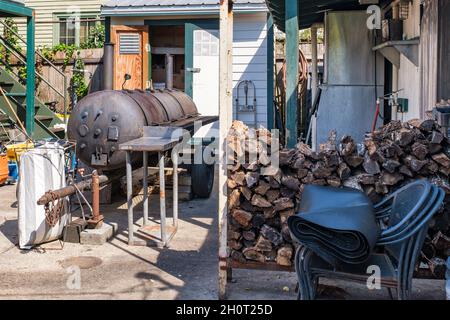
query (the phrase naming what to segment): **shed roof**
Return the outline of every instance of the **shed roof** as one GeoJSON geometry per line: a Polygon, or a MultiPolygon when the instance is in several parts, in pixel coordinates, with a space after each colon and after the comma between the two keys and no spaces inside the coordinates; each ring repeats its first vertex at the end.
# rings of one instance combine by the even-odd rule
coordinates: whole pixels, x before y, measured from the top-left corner
{"type": "MultiPolygon", "coordinates": [[[[190,13],[194,14],[199,13],[218,13],[220,1],[218,0],[106,0],[102,7],[102,14],[106,16],[115,15],[119,15],[123,16],[128,15],[138,15],[143,16],[151,14],[155,15],[160,14],[173,14],[182,13],[186,14],[190,13]]],[[[267,11],[266,2],[265,0],[235,0],[234,5],[236,12],[245,11],[249,12],[258,11],[267,11]]]]}
{"type": "MultiPolygon", "coordinates": [[[[298,1],[299,21],[299,29],[303,29],[311,27],[315,23],[319,23],[324,21],[324,16],[327,11],[340,10],[361,10],[368,6],[360,5],[359,0],[289,0],[292,1],[298,1]]],[[[274,22],[278,28],[284,31],[285,27],[285,0],[267,0],[266,2],[269,9],[274,18],[274,22]]]]}
{"type": "MultiPolygon", "coordinates": [[[[221,2],[218,0],[109,0],[104,3],[104,6],[108,7],[121,6],[121,7],[128,6],[175,6],[198,5],[217,5],[221,2]]],[[[234,3],[239,4],[254,4],[265,3],[265,0],[234,0],[234,3]]]]}

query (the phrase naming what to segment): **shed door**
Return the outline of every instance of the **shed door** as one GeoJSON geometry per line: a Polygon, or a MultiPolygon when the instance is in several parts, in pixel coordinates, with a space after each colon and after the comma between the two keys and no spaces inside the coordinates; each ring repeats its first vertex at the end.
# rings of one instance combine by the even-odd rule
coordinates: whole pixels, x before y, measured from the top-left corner
{"type": "Polygon", "coordinates": [[[148,72],[148,54],[147,49],[149,41],[148,40],[148,28],[140,26],[113,26],[113,36],[115,40],[115,55],[114,78],[114,90],[129,89],[140,89],[142,90],[147,88],[148,72]],[[131,75],[131,79],[125,81],[125,74],[131,75]]]}
{"type": "Polygon", "coordinates": [[[194,51],[193,58],[193,67],[198,71],[193,74],[193,99],[198,109],[200,114],[205,115],[217,116],[219,113],[219,30],[209,30],[199,29],[194,31],[194,40],[193,47],[194,51]]]}

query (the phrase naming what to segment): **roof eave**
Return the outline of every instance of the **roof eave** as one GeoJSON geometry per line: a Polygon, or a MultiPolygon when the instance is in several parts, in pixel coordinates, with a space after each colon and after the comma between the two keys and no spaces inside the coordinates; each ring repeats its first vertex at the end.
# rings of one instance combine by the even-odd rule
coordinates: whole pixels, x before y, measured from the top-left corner
{"type": "MultiPolygon", "coordinates": [[[[204,15],[219,14],[219,5],[200,5],[198,6],[190,5],[188,6],[138,6],[116,7],[110,7],[102,6],[101,11],[101,16],[159,16],[182,15],[204,15]]],[[[236,13],[269,13],[268,9],[265,4],[235,4],[232,10],[236,13]]]]}

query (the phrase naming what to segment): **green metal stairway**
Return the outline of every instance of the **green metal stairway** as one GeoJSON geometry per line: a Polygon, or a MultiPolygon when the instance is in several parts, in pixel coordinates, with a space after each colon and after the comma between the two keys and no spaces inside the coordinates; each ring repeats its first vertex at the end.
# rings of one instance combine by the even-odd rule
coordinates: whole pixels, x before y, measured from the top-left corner
{"type": "Polygon", "coordinates": [[[15,36],[16,43],[12,44],[9,37],[0,34],[0,43],[3,53],[7,53],[9,57],[13,57],[23,65],[27,67],[26,77],[30,85],[24,87],[19,80],[18,65],[11,65],[9,59],[6,54],[0,55],[0,86],[6,94],[7,99],[0,94],[0,141],[8,139],[7,129],[20,128],[19,121],[25,126],[28,133],[33,139],[64,138],[65,134],[64,123],[48,106],[36,97],[35,78],[45,84],[49,90],[64,105],[64,116],[67,112],[67,78],[65,74],[42,54],[39,50],[35,50],[34,34],[35,30],[34,15],[32,10],[24,6],[0,0],[0,15],[8,17],[27,17],[27,41],[22,37],[8,24],[4,20],[0,20],[0,27],[9,32],[9,36],[15,36]],[[35,65],[38,59],[47,65],[53,73],[58,74],[57,84],[52,83],[36,70],[35,65]],[[59,80],[63,85],[64,90],[58,91],[59,80]]]}
{"type": "MultiPolygon", "coordinates": [[[[32,138],[35,139],[60,138],[64,138],[65,132],[64,127],[59,127],[56,125],[61,125],[65,123],[51,110],[41,101],[35,96],[35,117],[34,115],[35,129],[32,138]]],[[[0,85],[4,91],[14,110],[22,123],[25,123],[26,109],[26,105],[25,101],[26,97],[26,87],[17,81],[4,67],[0,61],[0,85]]],[[[4,141],[8,138],[5,132],[2,128],[9,129],[16,127],[20,128],[11,109],[8,105],[3,96],[0,95],[0,141],[4,141]]]]}

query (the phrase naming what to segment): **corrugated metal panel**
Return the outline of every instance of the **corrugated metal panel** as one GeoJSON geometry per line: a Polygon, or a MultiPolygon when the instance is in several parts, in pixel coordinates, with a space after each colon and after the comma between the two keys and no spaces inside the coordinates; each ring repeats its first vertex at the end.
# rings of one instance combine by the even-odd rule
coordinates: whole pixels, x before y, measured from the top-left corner
{"type": "Polygon", "coordinates": [[[22,4],[24,4],[24,0],[7,0],[7,2],[12,2],[22,4]]]}
{"type": "Polygon", "coordinates": [[[439,51],[438,80],[438,100],[443,99],[450,99],[450,46],[448,42],[450,38],[450,19],[448,18],[450,14],[450,1],[444,0],[440,0],[439,5],[439,45],[438,43],[439,51]]]}
{"type": "Polygon", "coordinates": [[[434,0],[428,0],[424,2],[421,32],[421,43],[420,43],[422,75],[420,79],[421,84],[420,113],[421,118],[425,116],[425,112],[433,107],[437,101],[437,76],[436,78],[437,71],[438,47],[437,49],[438,40],[438,2],[434,0]]]}
{"type": "MultiPolygon", "coordinates": [[[[110,0],[105,2],[104,7],[120,7],[139,6],[137,7],[144,6],[178,6],[201,5],[218,5],[220,1],[216,0],[165,0],[167,1],[161,0],[110,0]]],[[[265,3],[265,0],[235,0],[234,3],[239,4],[258,4],[265,3]]]]}
{"type": "Polygon", "coordinates": [[[374,115],[376,98],[383,95],[384,66],[381,55],[377,55],[378,62],[376,71],[374,55],[372,49],[373,38],[366,26],[367,15],[365,11],[354,11],[350,12],[331,12],[326,15],[325,22],[325,42],[327,46],[325,66],[325,81],[322,86],[322,90],[317,119],[315,148],[326,141],[331,130],[336,130],[338,138],[349,134],[358,141],[363,141],[365,133],[370,130],[374,115]],[[375,91],[375,75],[377,70],[377,86],[375,91]]]}
{"type": "MultiPolygon", "coordinates": [[[[203,14],[218,14],[220,1],[218,0],[168,0],[164,1],[154,0],[108,0],[102,7],[102,15],[107,16],[160,16],[168,14],[192,15],[203,14]]],[[[234,13],[253,12],[267,12],[268,10],[264,0],[236,0],[234,3],[234,13]]]]}

